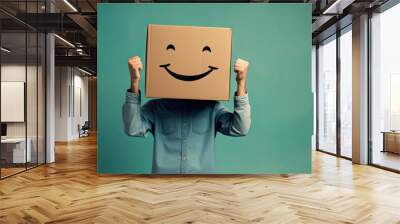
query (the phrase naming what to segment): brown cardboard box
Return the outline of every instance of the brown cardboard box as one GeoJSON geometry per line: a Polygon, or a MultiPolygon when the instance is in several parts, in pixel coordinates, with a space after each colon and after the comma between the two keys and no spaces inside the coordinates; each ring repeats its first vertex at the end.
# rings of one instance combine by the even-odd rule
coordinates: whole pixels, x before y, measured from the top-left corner
{"type": "Polygon", "coordinates": [[[230,28],[203,27],[187,26],[157,25],[150,24],[148,27],[146,63],[146,97],[163,98],[188,99],[213,100],[229,100],[230,84],[231,48],[231,40],[232,32],[230,28]]]}

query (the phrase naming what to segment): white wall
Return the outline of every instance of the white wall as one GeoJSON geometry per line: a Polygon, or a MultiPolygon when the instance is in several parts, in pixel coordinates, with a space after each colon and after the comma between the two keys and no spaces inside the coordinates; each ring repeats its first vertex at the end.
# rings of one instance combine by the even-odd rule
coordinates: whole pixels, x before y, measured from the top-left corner
{"type": "MultiPolygon", "coordinates": [[[[25,77],[27,73],[29,83],[29,87],[36,86],[36,80],[32,77],[35,76],[36,78],[36,66],[29,66],[25,67],[25,64],[21,65],[22,64],[5,64],[1,66],[1,81],[5,82],[10,81],[26,82],[25,77]]],[[[31,133],[30,128],[32,128],[32,130],[36,130],[36,123],[37,117],[36,113],[32,113],[32,111],[36,111],[36,88],[27,88],[27,106],[31,108],[27,108],[28,130],[28,137],[30,137],[29,134],[31,133]]],[[[7,133],[8,137],[25,137],[25,122],[8,122],[7,129],[7,133]]],[[[5,110],[8,108],[1,108],[1,110],[5,110]]]]}
{"type": "Polygon", "coordinates": [[[69,104],[68,102],[69,98],[68,94],[70,82],[69,69],[66,67],[56,67],[55,70],[55,141],[67,141],[69,138],[68,134],[69,132],[69,127],[68,123],[69,111],[68,112],[69,104]]]}
{"type": "MultiPolygon", "coordinates": [[[[88,121],[88,77],[86,76],[81,76],[82,73],[79,73],[79,75],[74,74],[74,81],[73,86],[74,84],[74,90],[73,94],[75,94],[73,97],[74,101],[73,103],[74,107],[72,109],[71,132],[71,136],[72,134],[73,138],[79,138],[78,128],[78,124],[83,125],[85,121],[88,121]]],[[[75,72],[77,71],[76,69],[75,72]]]]}
{"type": "MultiPolygon", "coordinates": [[[[11,63],[9,64],[3,64],[1,67],[1,82],[13,81],[24,82],[26,85],[26,107],[21,109],[26,110],[27,120],[23,122],[7,122],[7,137],[14,138],[24,138],[25,134],[30,140],[33,161],[36,162],[36,158],[39,158],[39,163],[44,163],[45,137],[44,102],[44,76],[41,66],[31,65],[25,66],[25,64],[11,63]],[[37,157],[36,153],[40,155],[37,157]]],[[[1,110],[6,110],[10,108],[1,108],[1,110]]],[[[1,97],[7,97],[6,95],[1,97]]]]}
{"type": "Polygon", "coordinates": [[[83,125],[88,119],[88,77],[75,68],[69,67],[56,67],[56,76],[55,107],[55,141],[67,141],[79,138],[78,128],[78,124],[83,125]]]}
{"type": "MultiPolygon", "coordinates": [[[[16,64],[10,64],[6,65],[2,65],[1,68],[1,81],[17,81],[26,82],[25,77],[26,73],[25,69],[25,63],[24,65],[16,64]]],[[[7,123],[7,137],[25,137],[25,122],[10,122],[12,123],[7,123]]],[[[32,69],[32,67],[28,67],[28,71],[32,69]]],[[[7,108],[1,108],[1,110],[5,110],[7,108]]]]}
{"type": "Polygon", "coordinates": [[[5,108],[1,110],[1,122],[24,122],[25,94],[25,82],[5,82],[1,81],[1,104],[0,108],[5,108]]]}

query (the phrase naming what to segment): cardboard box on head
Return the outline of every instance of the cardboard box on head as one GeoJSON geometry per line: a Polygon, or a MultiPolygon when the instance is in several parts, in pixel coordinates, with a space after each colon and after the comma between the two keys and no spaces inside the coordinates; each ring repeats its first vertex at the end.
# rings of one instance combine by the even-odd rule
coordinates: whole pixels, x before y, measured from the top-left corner
{"type": "Polygon", "coordinates": [[[184,26],[159,25],[150,24],[148,27],[146,65],[146,97],[184,99],[213,100],[229,100],[230,87],[231,55],[232,30],[228,28],[184,26]]]}

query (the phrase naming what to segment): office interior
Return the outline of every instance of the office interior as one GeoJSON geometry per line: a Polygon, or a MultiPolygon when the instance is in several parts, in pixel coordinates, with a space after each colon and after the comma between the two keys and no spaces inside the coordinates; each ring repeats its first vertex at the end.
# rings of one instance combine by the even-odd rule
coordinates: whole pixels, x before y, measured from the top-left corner
{"type": "MultiPolygon", "coordinates": [[[[29,1],[2,1],[0,15],[1,61],[1,113],[0,178],[3,179],[38,166],[55,161],[54,150],[55,142],[70,141],[86,135],[89,131],[96,132],[95,106],[96,90],[95,39],[90,39],[81,34],[82,30],[76,29],[80,26],[74,23],[67,15],[65,19],[57,17],[60,13],[74,11],[68,3],[60,1],[29,1]],[[50,14],[55,15],[51,22],[45,16],[50,14]],[[67,38],[72,38],[74,43],[70,42],[67,38]],[[62,26],[61,22],[70,25],[62,26]]],[[[89,4],[89,11],[93,5],[89,4]]]]}
{"type": "MultiPolygon", "coordinates": [[[[81,158],[86,152],[85,144],[92,144],[87,158],[95,157],[97,125],[96,120],[96,86],[97,81],[96,58],[97,3],[112,3],[129,2],[133,4],[149,3],[164,4],[169,1],[155,0],[116,1],[84,0],[1,0],[0,5],[0,38],[1,54],[0,58],[1,104],[0,186],[5,187],[7,183],[22,177],[27,179],[41,170],[51,168],[56,169],[60,160],[65,170],[76,165],[72,158],[81,158]]],[[[271,0],[251,0],[247,1],[221,1],[239,3],[297,3],[312,4],[312,38],[312,91],[314,99],[314,133],[311,137],[313,144],[313,167],[323,167],[317,172],[327,172],[335,177],[342,177],[341,172],[351,176],[356,170],[363,179],[363,168],[368,175],[387,175],[391,177],[386,180],[378,180],[383,184],[395,184],[391,190],[400,188],[400,182],[387,183],[400,174],[400,64],[398,60],[400,56],[400,2],[395,0],[295,0],[291,1],[271,0]],[[319,164],[322,158],[327,158],[330,162],[319,164]],[[338,172],[329,172],[340,168],[338,172]]],[[[388,224],[400,220],[398,214],[387,212],[388,224]]],[[[369,193],[374,197],[374,188],[369,193]]],[[[332,221],[347,221],[338,218],[332,221]]],[[[181,2],[203,2],[187,0],[181,2]]],[[[398,191],[387,191],[398,195],[398,191]]],[[[89,172],[96,172],[92,166],[89,172]]],[[[358,221],[351,218],[350,223],[358,221]]],[[[276,178],[288,178],[284,175],[276,178]]],[[[397,203],[391,208],[396,209],[397,203]]],[[[329,182],[324,188],[329,188],[329,182]]],[[[348,190],[348,185],[342,189],[348,190]]]]}
{"type": "MultiPolygon", "coordinates": [[[[371,165],[398,172],[400,168],[399,143],[399,108],[400,104],[399,79],[399,67],[395,60],[398,56],[399,44],[397,40],[400,35],[395,25],[400,19],[400,5],[395,5],[389,8],[383,4],[376,10],[372,10],[367,16],[365,35],[365,47],[366,81],[361,88],[365,88],[364,92],[366,116],[364,121],[366,132],[365,163],[371,165]]],[[[355,56],[352,52],[355,43],[352,24],[349,18],[343,17],[341,26],[337,30],[326,35],[326,37],[318,38],[313,48],[313,56],[316,66],[315,70],[316,102],[316,150],[351,160],[354,154],[352,144],[353,116],[362,116],[352,112],[354,94],[352,83],[355,79],[353,65],[355,56]]]]}

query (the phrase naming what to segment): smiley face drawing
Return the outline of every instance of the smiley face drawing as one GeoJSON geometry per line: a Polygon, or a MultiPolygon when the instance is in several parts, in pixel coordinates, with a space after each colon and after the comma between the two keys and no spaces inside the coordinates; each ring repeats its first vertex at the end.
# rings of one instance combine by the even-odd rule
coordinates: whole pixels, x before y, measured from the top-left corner
{"type": "Polygon", "coordinates": [[[146,96],[157,98],[194,99],[219,100],[229,100],[231,63],[231,40],[232,32],[231,28],[211,27],[183,26],[167,25],[159,25],[149,24],[148,31],[146,59],[146,96]]]}
{"type": "MultiPolygon", "coordinates": [[[[160,65],[160,67],[162,67],[173,77],[179,80],[186,81],[195,81],[205,77],[210,74],[213,70],[217,70],[219,68],[209,65],[209,70],[200,74],[194,75],[184,75],[178,74],[168,68],[171,64],[169,63],[167,64],[160,65]]],[[[209,46],[205,46],[202,50],[202,52],[207,52],[211,53],[211,49],[209,46]]],[[[171,44],[169,44],[166,48],[166,50],[171,50],[175,51],[175,46],[171,44]]]]}

